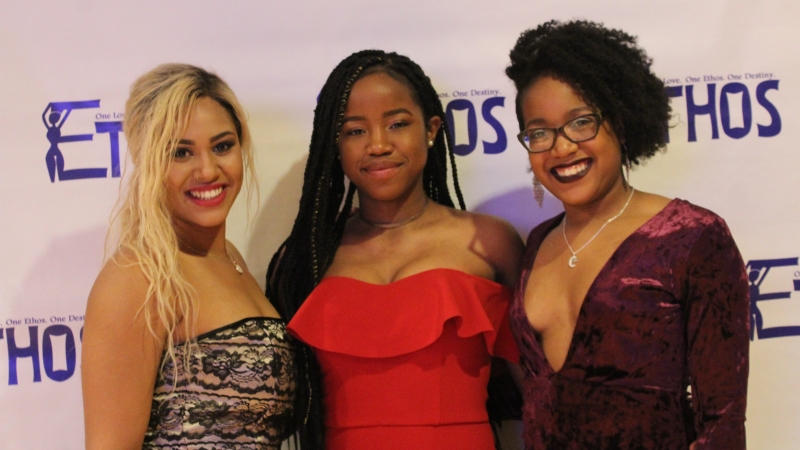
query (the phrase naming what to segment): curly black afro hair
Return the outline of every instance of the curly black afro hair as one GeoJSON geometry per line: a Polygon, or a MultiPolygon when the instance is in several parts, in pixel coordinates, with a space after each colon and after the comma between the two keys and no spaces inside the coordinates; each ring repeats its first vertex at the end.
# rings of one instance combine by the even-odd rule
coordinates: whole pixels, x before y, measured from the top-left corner
{"type": "Polygon", "coordinates": [[[584,21],[561,22],[551,21],[522,33],[510,54],[511,63],[505,71],[517,87],[516,110],[521,130],[524,126],[521,110],[521,102],[527,88],[541,76],[551,76],[567,83],[593,107],[600,111],[609,122],[620,142],[624,144],[623,161],[637,164],[653,155],[665,146],[671,109],[664,83],[651,72],[652,61],[636,43],[636,38],[622,31],[605,28],[602,24],[584,21]]]}

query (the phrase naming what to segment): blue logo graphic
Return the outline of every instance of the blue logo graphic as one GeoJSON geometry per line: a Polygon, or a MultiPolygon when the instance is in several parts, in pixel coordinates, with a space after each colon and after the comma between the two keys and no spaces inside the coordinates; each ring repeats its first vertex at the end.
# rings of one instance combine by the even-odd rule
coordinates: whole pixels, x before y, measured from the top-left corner
{"type": "MultiPolygon", "coordinates": [[[[686,115],[688,123],[688,142],[697,142],[696,122],[702,116],[707,116],[710,120],[712,139],[720,139],[719,124],[726,136],[735,139],[740,139],[746,136],[753,130],[753,103],[748,86],[738,81],[732,81],[721,86],[717,97],[717,83],[707,83],[705,87],[707,100],[705,104],[699,104],[695,99],[695,84],[666,86],[668,96],[672,98],[685,96],[686,100],[686,115]],[[742,126],[733,126],[731,118],[731,103],[729,97],[733,95],[741,95],[741,108],[742,126]],[[716,105],[719,98],[719,106],[716,105]]],[[[766,96],[767,92],[779,89],[779,80],[773,79],[759,82],[755,89],[755,102],[766,111],[770,118],[770,122],[766,124],[756,124],[757,133],[758,137],[772,137],[781,133],[782,125],[781,117],[776,107],[766,96]]],[[[729,80],[740,80],[742,76],[728,75],[729,80]]],[[[699,78],[687,77],[687,81],[697,82],[699,78]]],[[[723,77],[712,77],[703,78],[718,81],[723,77]]],[[[669,79],[668,83],[678,81],[669,79]]]]}
{"type": "MultiPolygon", "coordinates": [[[[792,336],[800,336],[800,325],[794,326],[765,327],[762,313],[758,306],[758,302],[771,300],[786,299],[791,298],[791,291],[780,292],[762,293],[760,287],[772,268],[798,265],[798,257],[792,258],[761,260],[752,260],[748,262],[746,268],[750,285],[750,302],[751,340],[754,340],[756,336],[760,339],[774,338],[792,336]]],[[[800,291],[800,279],[795,278],[793,282],[793,291],[800,291]]],[[[795,276],[800,275],[795,271],[795,276]]]]}
{"type": "MultiPolygon", "coordinates": [[[[710,122],[711,139],[720,139],[720,128],[725,136],[734,139],[740,139],[753,134],[763,138],[778,136],[782,129],[782,119],[777,107],[767,96],[771,91],[779,91],[779,80],[771,73],[742,74],[730,74],[726,77],[719,76],[687,77],[683,81],[679,79],[665,79],[667,95],[671,98],[685,98],[686,114],[678,117],[686,117],[688,128],[687,142],[696,142],[698,138],[697,125],[707,118],[710,122]],[[754,115],[760,113],[759,108],[767,115],[757,124],[754,115]]],[[[493,142],[482,140],[484,154],[501,154],[508,146],[508,135],[493,111],[496,107],[504,108],[505,97],[499,95],[499,90],[472,90],[438,94],[441,100],[452,98],[446,105],[445,112],[451,135],[465,127],[467,142],[455,145],[453,151],[460,156],[466,156],[474,152],[478,146],[479,119],[489,126],[497,136],[493,142]],[[466,121],[457,124],[453,116],[455,111],[466,112],[466,121]],[[481,113],[479,118],[477,111],[479,100],[481,113]],[[481,100],[477,97],[488,96],[481,100]]],[[[669,130],[665,141],[670,141],[669,130]]],[[[677,114],[677,106],[672,111],[677,114]]]]}
{"type": "Polygon", "coordinates": [[[53,381],[62,382],[67,380],[74,375],[77,365],[77,345],[82,339],[83,329],[82,324],[83,316],[74,316],[70,315],[68,319],[64,317],[51,317],[48,325],[46,319],[32,318],[21,320],[8,319],[5,325],[15,325],[7,328],[0,328],[0,340],[5,340],[8,354],[8,385],[19,385],[18,368],[18,363],[29,359],[33,372],[33,382],[38,383],[42,381],[41,369],[44,368],[45,375],[53,381]],[[17,341],[17,332],[24,336],[28,343],[20,345],[17,341]],[[54,340],[58,337],[63,337],[63,346],[54,347],[54,340]],[[56,360],[65,362],[65,368],[57,368],[56,360]],[[70,323],[74,326],[80,326],[79,330],[74,330],[66,323],[70,323]],[[24,328],[18,325],[29,325],[24,328]]]}
{"type": "MultiPolygon", "coordinates": [[[[473,152],[477,146],[478,125],[475,107],[470,100],[463,98],[459,98],[448,103],[446,107],[446,118],[450,128],[451,135],[455,136],[454,111],[467,111],[467,129],[468,143],[455,145],[453,151],[456,155],[465,156],[473,152]]],[[[492,114],[492,110],[496,107],[504,107],[505,97],[496,96],[487,98],[483,101],[481,108],[481,115],[484,121],[493,128],[497,136],[496,140],[493,142],[482,141],[484,154],[495,154],[502,153],[507,147],[507,135],[501,123],[492,114]]]]}
{"type": "MultiPolygon", "coordinates": [[[[56,102],[49,103],[42,114],[42,120],[47,130],[46,136],[50,144],[45,159],[51,182],[55,182],[56,178],[60,181],[91,178],[103,178],[107,177],[108,168],[87,168],[65,169],[64,158],[58,144],[93,140],[93,134],[62,135],[61,129],[73,110],[100,108],[100,100],[90,100],[88,101],[56,102]]],[[[95,132],[99,134],[108,133],[110,138],[111,168],[112,177],[120,177],[119,144],[119,134],[122,130],[122,121],[101,121],[95,123],[95,132]]],[[[97,116],[109,117],[109,115],[99,114],[97,116]]]]}

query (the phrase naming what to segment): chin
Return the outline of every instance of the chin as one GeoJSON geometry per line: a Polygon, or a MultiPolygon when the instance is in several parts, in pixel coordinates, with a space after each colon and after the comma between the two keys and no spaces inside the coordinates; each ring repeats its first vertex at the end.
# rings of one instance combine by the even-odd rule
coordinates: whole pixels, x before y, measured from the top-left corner
{"type": "Polygon", "coordinates": [[[555,197],[565,205],[578,206],[589,204],[596,200],[593,192],[589,192],[588,189],[584,189],[577,187],[574,189],[566,189],[552,190],[548,189],[555,197]]]}
{"type": "Polygon", "coordinates": [[[406,191],[401,189],[397,189],[393,186],[385,186],[374,187],[374,186],[367,189],[358,189],[359,197],[364,197],[376,201],[389,202],[403,197],[406,191]]]}
{"type": "Polygon", "coordinates": [[[213,217],[210,215],[205,215],[201,217],[196,216],[192,217],[178,217],[177,221],[181,223],[182,227],[187,228],[208,229],[217,228],[225,224],[227,217],[227,211],[225,214],[215,215],[213,217]]]}

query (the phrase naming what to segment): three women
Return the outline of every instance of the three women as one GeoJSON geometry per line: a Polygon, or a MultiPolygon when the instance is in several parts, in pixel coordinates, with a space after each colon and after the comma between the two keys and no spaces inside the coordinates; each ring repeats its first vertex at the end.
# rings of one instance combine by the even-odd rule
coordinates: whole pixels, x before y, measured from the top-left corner
{"type": "MultiPolygon", "coordinates": [[[[454,209],[447,177],[448,157],[453,171],[453,186],[463,209],[445,117],[434,88],[418,66],[403,56],[368,50],[349,56],[332,72],[319,97],[300,208],[292,233],[270,263],[266,289],[277,311],[257,292],[236,251],[224,239],[224,220],[242,181],[241,152],[247,155],[247,129],[235,98],[205,90],[207,79],[195,88],[171,93],[171,65],[135,84],[126,118],[126,133],[134,163],[133,185],[124,212],[120,250],[99,276],[87,309],[84,372],[88,445],[111,440],[181,445],[191,439],[268,436],[272,444],[286,435],[293,406],[302,448],[491,448],[494,444],[484,404],[491,356],[518,358],[505,322],[510,286],[516,279],[522,242],[503,221],[454,209]],[[253,416],[225,416],[228,422],[200,420],[231,399],[253,416]],[[276,319],[279,310],[300,342],[288,344],[276,319]],[[227,333],[243,324],[247,337],[232,344],[227,333]],[[179,389],[190,392],[196,403],[177,405],[179,389]],[[216,396],[221,385],[236,395],[216,396]],[[292,350],[299,376],[293,379],[292,350]],[[124,422],[135,425],[121,434],[124,422]]],[[[650,61],[631,36],[587,22],[549,23],[524,33],[513,50],[508,74],[516,84],[520,139],[537,180],[564,204],[565,213],[543,223],[531,233],[511,311],[511,324],[522,353],[526,447],[537,448],[743,448],[747,369],[748,287],[740,256],[722,219],[687,202],[636,191],[623,174],[664,146],[669,107],[663,84],[650,72],[650,61]]]]}

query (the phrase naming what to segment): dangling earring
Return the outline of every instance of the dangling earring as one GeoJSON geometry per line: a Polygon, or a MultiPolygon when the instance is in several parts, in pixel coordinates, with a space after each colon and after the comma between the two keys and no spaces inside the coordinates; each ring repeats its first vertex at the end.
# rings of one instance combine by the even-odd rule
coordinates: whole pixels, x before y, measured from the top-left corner
{"type": "Polygon", "coordinates": [[[622,146],[622,155],[624,160],[625,170],[625,181],[627,185],[630,185],[630,175],[631,163],[626,146],[623,142],[622,146]]]}
{"type": "Polygon", "coordinates": [[[630,184],[630,174],[631,164],[629,160],[627,160],[625,164],[626,172],[626,184],[627,182],[629,186],[630,184]]]}
{"type": "Polygon", "coordinates": [[[533,185],[534,197],[539,207],[542,208],[543,204],[544,194],[544,188],[540,181],[533,175],[533,185]]]}
{"type": "Polygon", "coordinates": [[[434,144],[434,141],[432,140],[428,140],[427,145],[428,143],[428,148],[432,148],[434,144]]]}

